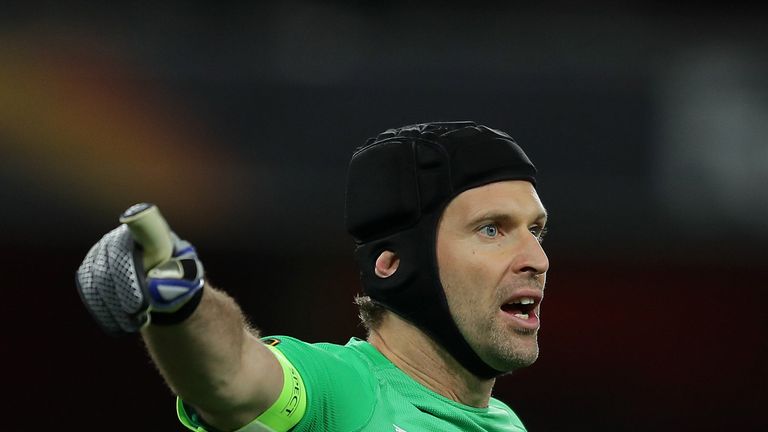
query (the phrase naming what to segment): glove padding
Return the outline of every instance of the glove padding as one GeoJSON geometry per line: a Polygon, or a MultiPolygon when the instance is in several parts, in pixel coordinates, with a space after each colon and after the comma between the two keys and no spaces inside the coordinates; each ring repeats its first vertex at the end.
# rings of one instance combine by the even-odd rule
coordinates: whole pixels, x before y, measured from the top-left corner
{"type": "Polygon", "coordinates": [[[183,321],[193,312],[200,300],[204,283],[204,270],[193,246],[171,233],[174,245],[172,259],[153,267],[146,276],[143,268],[141,247],[134,241],[126,225],[122,225],[108,233],[90,249],[76,274],[76,284],[83,303],[97,322],[107,334],[118,335],[137,332],[151,322],[158,324],[171,324],[183,321]]]}

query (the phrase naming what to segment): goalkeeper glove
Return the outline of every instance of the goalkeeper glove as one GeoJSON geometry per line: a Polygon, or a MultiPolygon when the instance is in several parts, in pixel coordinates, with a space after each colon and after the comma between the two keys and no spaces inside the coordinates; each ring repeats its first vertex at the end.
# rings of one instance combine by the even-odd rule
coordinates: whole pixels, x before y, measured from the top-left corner
{"type": "Polygon", "coordinates": [[[97,322],[107,334],[118,335],[137,332],[150,323],[163,325],[179,323],[191,315],[201,300],[204,283],[204,270],[193,246],[175,235],[168,227],[156,206],[143,203],[130,207],[120,218],[122,225],[108,233],[91,248],[76,273],[76,285],[83,303],[97,322]]]}

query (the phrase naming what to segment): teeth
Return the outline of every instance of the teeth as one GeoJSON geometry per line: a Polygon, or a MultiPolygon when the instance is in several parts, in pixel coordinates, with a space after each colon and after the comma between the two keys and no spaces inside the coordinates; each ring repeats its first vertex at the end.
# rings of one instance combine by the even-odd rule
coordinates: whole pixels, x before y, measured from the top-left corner
{"type": "Polygon", "coordinates": [[[527,314],[522,314],[518,313],[513,315],[515,316],[522,319],[528,319],[529,317],[529,315],[527,314]]]}
{"type": "Polygon", "coordinates": [[[512,304],[524,304],[522,305],[532,304],[534,303],[534,299],[530,298],[522,298],[512,302],[512,304]]]}

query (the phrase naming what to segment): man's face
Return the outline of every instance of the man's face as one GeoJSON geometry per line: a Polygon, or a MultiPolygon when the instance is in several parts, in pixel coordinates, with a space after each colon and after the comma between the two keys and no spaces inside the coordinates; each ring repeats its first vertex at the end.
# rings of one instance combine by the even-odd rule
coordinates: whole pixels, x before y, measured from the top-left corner
{"type": "Polygon", "coordinates": [[[484,361],[498,370],[509,371],[532,364],[538,356],[537,334],[539,326],[539,312],[549,263],[540,243],[546,220],[546,212],[533,186],[527,181],[503,181],[468,190],[460,194],[448,204],[439,223],[437,239],[437,258],[440,277],[451,313],[465,339],[484,361]]]}

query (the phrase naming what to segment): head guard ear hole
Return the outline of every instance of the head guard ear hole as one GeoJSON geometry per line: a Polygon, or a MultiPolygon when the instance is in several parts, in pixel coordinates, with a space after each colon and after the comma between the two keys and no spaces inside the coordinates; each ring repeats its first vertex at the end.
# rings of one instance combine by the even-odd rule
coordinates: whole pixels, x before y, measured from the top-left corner
{"type": "Polygon", "coordinates": [[[393,275],[397,270],[399,266],[400,260],[396,253],[389,251],[383,251],[378,257],[375,262],[374,274],[381,278],[387,278],[393,275]]]}

